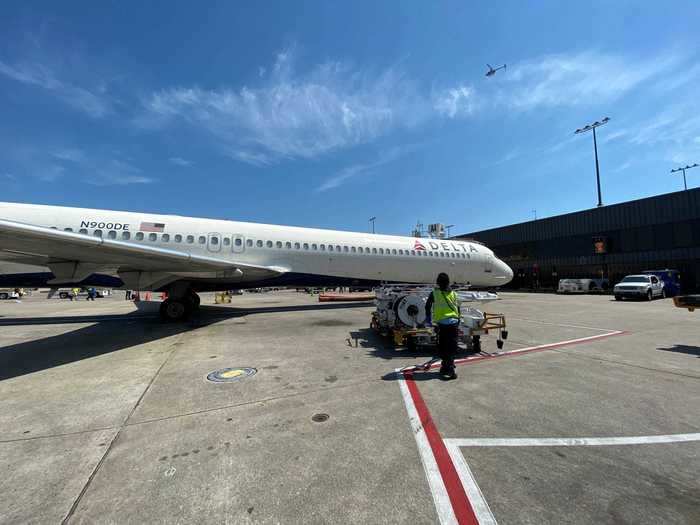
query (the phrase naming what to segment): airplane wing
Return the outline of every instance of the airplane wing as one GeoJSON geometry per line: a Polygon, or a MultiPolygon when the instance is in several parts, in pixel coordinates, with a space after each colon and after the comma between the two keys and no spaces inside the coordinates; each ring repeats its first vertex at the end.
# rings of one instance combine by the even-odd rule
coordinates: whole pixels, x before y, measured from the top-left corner
{"type": "Polygon", "coordinates": [[[120,241],[9,221],[0,219],[0,259],[46,266],[52,269],[54,274],[65,273],[55,270],[72,266],[74,277],[78,263],[82,266],[82,272],[89,274],[108,269],[116,273],[142,271],[178,274],[204,272],[222,272],[226,275],[266,278],[277,276],[288,270],[284,268],[259,266],[188,253],[182,251],[120,241]]]}

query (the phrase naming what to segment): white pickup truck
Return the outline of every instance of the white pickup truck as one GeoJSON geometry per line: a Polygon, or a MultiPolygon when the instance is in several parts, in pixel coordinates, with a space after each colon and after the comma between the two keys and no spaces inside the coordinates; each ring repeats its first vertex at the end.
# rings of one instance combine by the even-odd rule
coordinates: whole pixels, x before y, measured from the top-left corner
{"type": "Polygon", "coordinates": [[[666,293],[664,287],[664,283],[656,275],[630,275],[623,278],[621,282],[615,285],[613,291],[616,300],[621,300],[625,298],[642,298],[650,301],[655,297],[666,298],[666,293]]]}

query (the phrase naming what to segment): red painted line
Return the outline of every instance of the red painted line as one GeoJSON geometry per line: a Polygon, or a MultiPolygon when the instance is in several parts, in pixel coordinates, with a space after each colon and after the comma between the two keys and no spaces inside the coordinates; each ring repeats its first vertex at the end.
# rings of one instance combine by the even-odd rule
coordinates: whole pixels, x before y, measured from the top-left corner
{"type": "MultiPolygon", "coordinates": [[[[453,512],[458,523],[462,525],[479,525],[479,521],[443,440],[413,377],[414,370],[409,369],[401,372],[417,414],[423,431],[428,441],[452,507],[453,512]]],[[[490,355],[483,355],[455,360],[455,364],[470,364],[476,362],[503,357],[508,357],[590,342],[609,337],[626,334],[628,332],[618,331],[605,334],[544,345],[490,355]]]]}
{"type": "Polygon", "coordinates": [[[429,443],[451,503],[457,522],[463,525],[480,525],[472,506],[465,492],[460,479],[441,436],[436,426],[413,378],[411,371],[403,373],[409,391],[424,431],[429,443]]]}

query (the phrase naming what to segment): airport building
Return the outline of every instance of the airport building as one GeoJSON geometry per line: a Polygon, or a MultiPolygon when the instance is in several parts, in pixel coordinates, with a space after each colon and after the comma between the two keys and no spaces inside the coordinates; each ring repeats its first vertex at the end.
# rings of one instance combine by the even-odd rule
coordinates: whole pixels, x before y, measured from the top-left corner
{"type": "Polygon", "coordinates": [[[562,278],[606,278],[613,284],[626,275],[647,270],[672,269],[681,271],[682,290],[689,291],[700,289],[700,188],[696,188],[608,206],[461,235],[455,238],[482,241],[514,270],[514,278],[509,287],[520,288],[552,288],[562,278]]]}

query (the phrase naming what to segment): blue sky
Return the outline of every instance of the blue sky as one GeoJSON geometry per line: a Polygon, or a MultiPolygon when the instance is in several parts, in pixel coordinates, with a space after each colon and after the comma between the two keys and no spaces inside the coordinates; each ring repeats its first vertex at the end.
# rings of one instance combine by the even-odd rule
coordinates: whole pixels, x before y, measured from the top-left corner
{"type": "MultiPolygon", "coordinates": [[[[454,224],[453,234],[498,226],[551,215],[593,207],[596,202],[592,136],[572,134],[575,129],[608,115],[612,121],[598,130],[603,199],[608,204],[682,189],[682,177],[668,174],[671,168],[700,161],[698,2],[498,2],[284,2],[219,2],[22,2],[4,6],[0,27],[0,200],[157,212],[364,231],[373,215],[380,233],[407,234],[417,221],[454,224]],[[486,79],[486,64],[508,64],[507,70],[486,79]]],[[[700,186],[699,169],[688,171],[689,186],[700,186]]]]}

